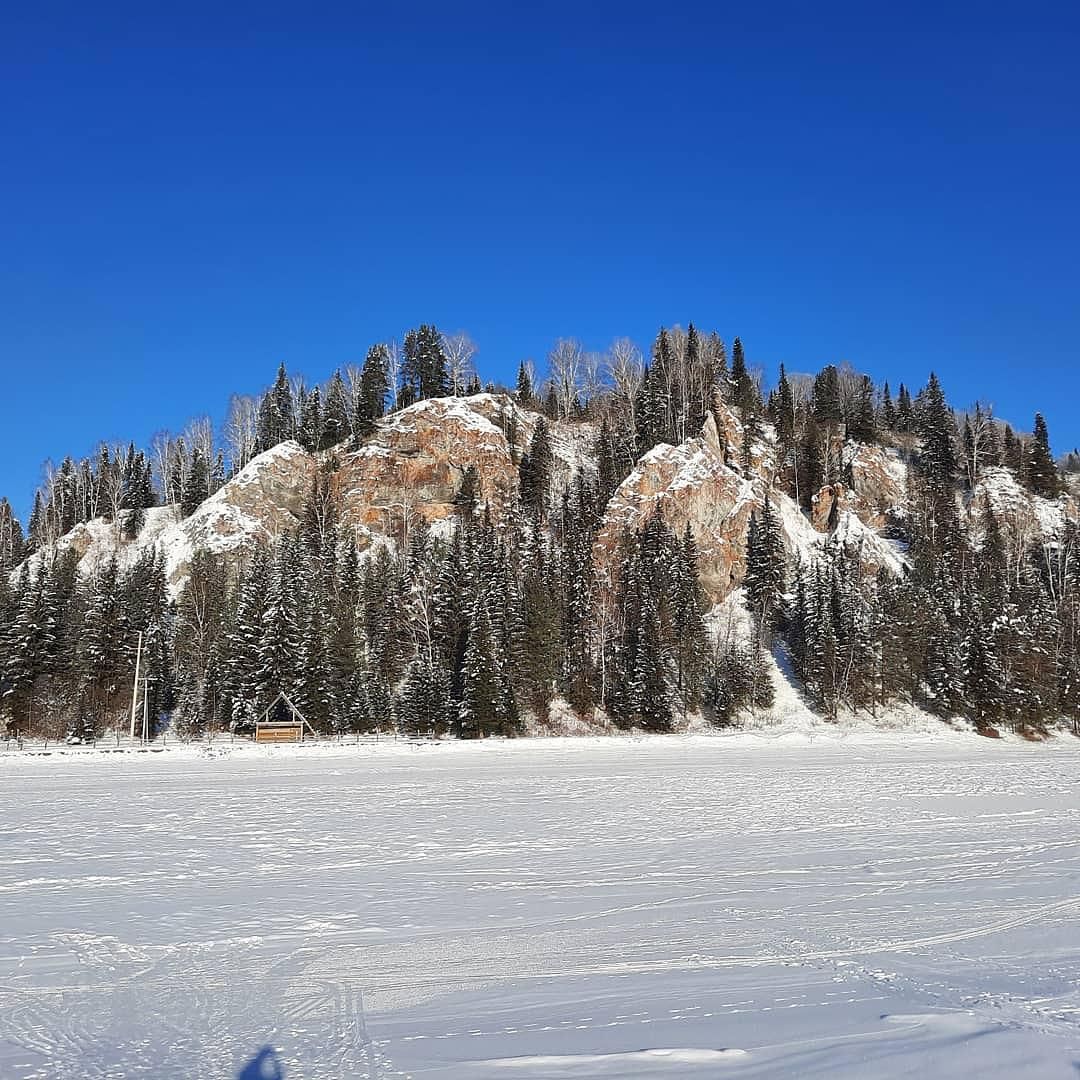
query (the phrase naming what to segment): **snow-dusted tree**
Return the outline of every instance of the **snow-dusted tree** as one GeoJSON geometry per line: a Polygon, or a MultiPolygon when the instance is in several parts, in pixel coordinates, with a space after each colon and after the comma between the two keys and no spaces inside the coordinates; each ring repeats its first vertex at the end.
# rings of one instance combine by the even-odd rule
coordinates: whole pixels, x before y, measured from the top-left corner
{"type": "Polygon", "coordinates": [[[785,588],[785,568],[786,558],[779,523],[767,491],[762,508],[752,514],[748,530],[745,584],[748,609],[766,639],[776,622],[785,588]]]}
{"type": "Polygon", "coordinates": [[[504,733],[506,714],[502,667],[485,601],[481,596],[477,596],[471,612],[462,672],[462,694],[458,717],[458,734],[466,739],[504,733]]]}

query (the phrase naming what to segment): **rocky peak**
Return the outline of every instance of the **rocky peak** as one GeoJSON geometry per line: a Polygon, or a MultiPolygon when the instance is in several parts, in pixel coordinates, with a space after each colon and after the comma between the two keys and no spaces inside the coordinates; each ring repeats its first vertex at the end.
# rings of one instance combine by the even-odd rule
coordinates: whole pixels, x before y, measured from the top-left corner
{"type": "MultiPolygon", "coordinates": [[[[431,524],[446,520],[454,513],[454,499],[469,466],[477,468],[480,501],[496,521],[506,521],[513,512],[518,492],[518,465],[532,438],[541,415],[522,408],[508,395],[481,394],[463,398],[425,399],[381,421],[362,448],[342,455],[332,483],[344,521],[354,529],[361,547],[385,535],[400,543],[417,514],[431,524]]],[[[595,470],[590,443],[596,434],[592,425],[549,423],[554,458],[552,483],[556,493],[581,469],[595,470]]]]}

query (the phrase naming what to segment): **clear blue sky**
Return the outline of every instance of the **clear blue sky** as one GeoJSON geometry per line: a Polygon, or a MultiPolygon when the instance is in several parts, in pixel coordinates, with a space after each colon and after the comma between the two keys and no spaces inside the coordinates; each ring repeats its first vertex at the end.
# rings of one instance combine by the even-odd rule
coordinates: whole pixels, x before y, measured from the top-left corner
{"type": "Polygon", "coordinates": [[[1007,20],[984,10],[880,5],[770,7],[758,20],[717,4],[593,4],[566,5],[146,5],[8,6],[0,46],[0,355],[6,404],[0,438],[0,489],[25,513],[44,458],[86,454],[99,438],[146,440],[200,412],[221,418],[229,392],[260,390],[281,360],[315,380],[362,357],[369,345],[425,320],[473,334],[485,376],[510,377],[523,356],[542,358],[556,337],[575,335],[595,349],[624,334],[646,346],[660,324],[689,321],[743,338],[751,362],[806,371],[843,358],[878,377],[920,385],[933,367],[958,406],[982,396],[1023,427],[1042,408],[1057,452],[1080,443],[1080,60],[1080,23],[1075,6],[1027,7],[1007,20]]]}

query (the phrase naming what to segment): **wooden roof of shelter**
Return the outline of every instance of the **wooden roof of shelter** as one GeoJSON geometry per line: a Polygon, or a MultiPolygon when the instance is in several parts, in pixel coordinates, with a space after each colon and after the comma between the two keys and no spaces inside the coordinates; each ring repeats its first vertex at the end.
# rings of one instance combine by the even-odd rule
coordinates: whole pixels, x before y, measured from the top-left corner
{"type": "Polygon", "coordinates": [[[285,692],[281,691],[270,704],[257,723],[264,724],[281,723],[271,719],[271,715],[277,708],[280,703],[284,702],[292,714],[294,723],[305,728],[314,736],[316,733],[297,706],[285,692]]]}

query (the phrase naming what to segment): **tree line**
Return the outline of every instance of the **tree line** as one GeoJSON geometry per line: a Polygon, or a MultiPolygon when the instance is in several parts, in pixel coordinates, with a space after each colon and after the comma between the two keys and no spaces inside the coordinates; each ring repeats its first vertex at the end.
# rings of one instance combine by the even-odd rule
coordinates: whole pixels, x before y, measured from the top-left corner
{"type": "Polygon", "coordinates": [[[996,517],[988,502],[969,516],[959,510],[989,467],[1006,468],[1034,494],[1053,499],[1064,487],[1041,415],[1030,436],[1018,435],[981,404],[958,416],[934,376],[913,396],[902,383],[896,395],[846,366],[829,365],[814,377],[781,374],[767,395],[736,337],[729,351],[715,331],[661,329],[647,361],[625,340],[600,357],[567,340],[556,343],[543,381],[523,362],[512,394],[541,415],[528,446],[516,447],[520,511],[512,526],[489,519],[474,469],[464,472],[450,535],[433,535],[420,518],[403,549],[382,544],[362,557],[337,519],[324,458],[299,529],[240,561],[197,551],[184,592],[170,602],[161,555],[151,551],[125,570],[113,559],[80,576],[71,553],[50,543],[81,522],[104,517],[126,537],[136,536],[148,508],[167,503],[186,516],[255,456],[293,438],[312,453],[362,444],[382,417],[425,398],[481,391],[470,341],[424,324],[395,345],[373,345],[361,366],[311,388],[281,368],[259,399],[235,399],[226,428],[227,454],[204,421],[145,450],[103,447],[93,459],[63,461],[38,494],[26,537],[6,500],[0,503],[0,697],[9,727],[100,731],[120,714],[130,696],[136,635],[144,634],[152,716],[188,732],[248,725],[284,690],[322,732],[366,731],[384,725],[470,736],[514,733],[563,698],[582,716],[600,708],[617,724],[665,732],[698,710],[722,725],[773,699],[766,652],[783,647],[817,707],[831,717],[842,707],[876,709],[900,698],[946,715],[965,713],[987,728],[1003,723],[1034,728],[1077,713],[1080,600],[1073,524],[1049,541],[996,517]],[[889,446],[907,460],[911,482],[908,514],[891,525],[907,549],[908,572],[867,578],[856,555],[832,543],[809,566],[789,562],[769,494],[749,525],[745,590],[749,636],[709,633],[692,533],[675,534],[660,514],[622,536],[610,581],[598,581],[592,550],[607,501],[644,452],[696,436],[721,404],[742,420],[743,445],[725,448],[733,468],[750,471],[754,443],[775,445],[775,473],[763,478],[765,491],[784,491],[808,511],[815,493],[828,484],[849,482],[851,441],[889,446]],[[597,469],[554,491],[551,423],[593,422],[597,469]]]}

